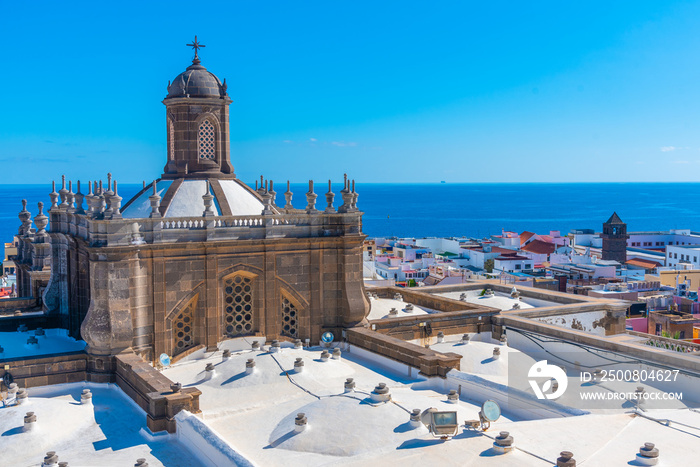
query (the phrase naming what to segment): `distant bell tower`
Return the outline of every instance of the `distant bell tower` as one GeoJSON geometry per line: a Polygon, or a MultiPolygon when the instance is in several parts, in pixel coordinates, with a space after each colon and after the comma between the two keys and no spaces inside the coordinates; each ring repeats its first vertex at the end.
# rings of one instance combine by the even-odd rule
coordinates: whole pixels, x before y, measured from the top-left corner
{"type": "Polygon", "coordinates": [[[603,224],[602,243],[602,260],[612,260],[617,261],[623,265],[626,261],[626,253],[627,241],[629,237],[627,233],[627,226],[615,212],[609,220],[603,224]]]}
{"type": "Polygon", "coordinates": [[[232,101],[228,96],[226,81],[222,82],[202,65],[198,55],[198,50],[205,46],[199,43],[195,35],[195,40],[187,45],[194,48],[195,54],[191,65],[167,86],[168,95],[163,101],[166,107],[166,116],[168,147],[168,155],[162,179],[186,178],[236,178],[230,160],[229,133],[229,106],[232,101]]]}

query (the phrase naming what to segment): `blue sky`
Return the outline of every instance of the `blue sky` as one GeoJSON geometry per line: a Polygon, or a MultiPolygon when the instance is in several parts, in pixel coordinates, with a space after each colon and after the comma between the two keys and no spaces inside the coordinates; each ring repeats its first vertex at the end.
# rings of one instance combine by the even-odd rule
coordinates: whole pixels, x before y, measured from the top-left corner
{"type": "Polygon", "coordinates": [[[153,179],[161,173],[166,153],[164,99],[167,83],[188,66],[193,53],[185,46],[196,33],[206,46],[201,53],[202,64],[227,82],[231,99],[232,161],[239,177],[251,183],[260,173],[279,182],[341,179],[343,171],[362,182],[424,182],[697,181],[700,164],[700,2],[559,2],[366,1],[96,2],[5,2],[0,23],[3,33],[5,70],[2,74],[3,110],[0,114],[0,183],[44,183],[65,173],[71,178],[93,179],[111,171],[122,183],[153,179]]]}

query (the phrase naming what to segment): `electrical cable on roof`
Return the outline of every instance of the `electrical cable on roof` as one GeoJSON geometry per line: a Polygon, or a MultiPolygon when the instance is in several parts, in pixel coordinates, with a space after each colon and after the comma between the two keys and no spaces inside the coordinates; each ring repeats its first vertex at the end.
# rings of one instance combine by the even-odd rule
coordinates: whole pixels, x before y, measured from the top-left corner
{"type": "Polygon", "coordinates": [[[550,337],[549,340],[539,339],[531,336],[539,336],[538,334],[527,332],[511,327],[507,327],[508,331],[517,332],[533,342],[545,352],[562,361],[570,364],[576,366],[576,362],[571,362],[556,355],[543,347],[539,342],[558,342],[581,348],[587,352],[593,354],[598,357],[612,362],[612,363],[593,366],[589,366],[578,364],[578,366],[586,368],[596,368],[618,364],[629,364],[636,363],[649,365],[665,369],[674,370],[678,370],[680,374],[693,377],[700,376],[696,373],[641,359],[636,359],[625,361],[617,361],[600,354],[596,352],[605,352],[623,357],[625,356],[617,352],[604,350],[560,339],[550,337]]]}

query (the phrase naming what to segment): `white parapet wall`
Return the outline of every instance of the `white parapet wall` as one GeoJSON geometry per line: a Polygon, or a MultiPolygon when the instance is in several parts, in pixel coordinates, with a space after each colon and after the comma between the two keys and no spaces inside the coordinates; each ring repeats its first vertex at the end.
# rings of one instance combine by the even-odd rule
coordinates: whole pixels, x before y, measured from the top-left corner
{"type": "Polygon", "coordinates": [[[215,431],[200,419],[191,413],[183,410],[175,416],[177,428],[177,435],[178,441],[194,454],[204,465],[213,467],[222,466],[253,467],[256,465],[238,452],[215,431]]]}

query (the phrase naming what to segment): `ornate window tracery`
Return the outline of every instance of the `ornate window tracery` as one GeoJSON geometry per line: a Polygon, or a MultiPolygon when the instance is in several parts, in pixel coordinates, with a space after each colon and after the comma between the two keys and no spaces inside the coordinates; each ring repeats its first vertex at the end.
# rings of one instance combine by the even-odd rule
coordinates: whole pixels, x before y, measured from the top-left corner
{"type": "Polygon", "coordinates": [[[214,159],[215,155],[215,126],[207,119],[202,121],[199,127],[198,136],[198,153],[200,159],[214,159]]]}
{"type": "Polygon", "coordinates": [[[290,302],[286,297],[282,297],[281,303],[282,325],[282,330],[280,334],[295,338],[298,338],[298,316],[297,309],[294,304],[290,302]]]}
{"type": "Polygon", "coordinates": [[[173,320],[172,324],[173,328],[173,355],[176,355],[195,345],[194,333],[195,313],[197,302],[196,297],[181,310],[173,320]]]}
{"type": "Polygon", "coordinates": [[[232,336],[253,333],[253,279],[242,275],[235,275],[224,280],[224,325],[226,334],[232,336]]]}

